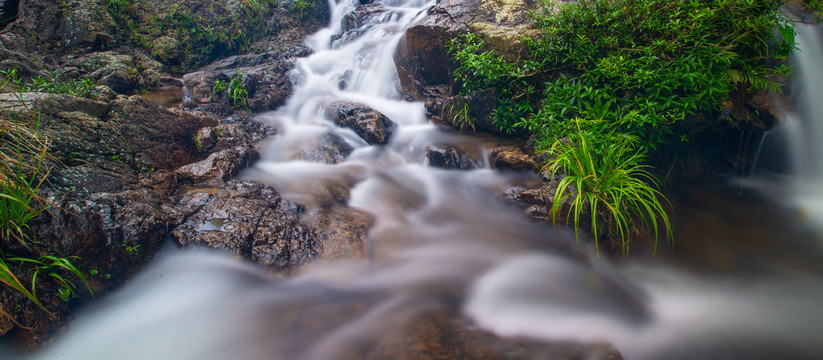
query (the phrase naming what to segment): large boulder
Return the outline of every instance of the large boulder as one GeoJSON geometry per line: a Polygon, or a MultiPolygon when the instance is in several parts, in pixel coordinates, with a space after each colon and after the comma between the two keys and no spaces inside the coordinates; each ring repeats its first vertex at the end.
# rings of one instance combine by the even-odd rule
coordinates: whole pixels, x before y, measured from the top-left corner
{"type": "Polygon", "coordinates": [[[407,28],[401,40],[394,58],[401,84],[403,90],[417,100],[424,101],[427,109],[435,121],[439,120],[446,98],[455,95],[455,83],[452,75],[457,66],[450,55],[447,45],[450,40],[469,32],[477,34],[505,57],[515,58],[524,47],[522,37],[537,33],[528,14],[529,10],[534,9],[538,6],[537,2],[530,0],[506,0],[502,1],[488,0],[445,0],[429,8],[425,17],[407,28]]]}
{"type": "Polygon", "coordinates": [[[383,114],[363,104],[344,101],[330,103],[325,110],[336,124],[345,127],[350,128],[368,143],[373,145],[384,144],[388,142],[394,127],[394,123],[383,114]]]}
{"type": "Polygon", "coordinates": [[[294,59],[309,55],[311,50],[301,45],[296,45],[283,48],[275,51],[258,54],[251,54],[234,56],[218,61],[199,71],[187,74],[183,76],[184,83],[196,105],[215,104],[222,106],[229,113],[233,106],[243,108],[243,104],[234,104],[229,95],[230,89],[215,89],[215,84],[219,81],[229,86],[234,79],[239,80],[239,85],[246,93],[246,107],[255,112],[263,112],[273,110],[284,104],[293,92],[293,85],[288,76],[288,72],[294,68],[294,59]]]}
{"type": "Polygon", "coordinates": [[[230,180],[219,188],[198,188],[187,191],[177,208],[182,215],[195,211],[194,215],[188,216],[182,224],[172,232],[182,246],[200,245],[227,251],[247,258],[273,270],[290,271],[317,258],[330,259],[360,257],[365,256],[366,237],[374,222],[373,217],[369,214],[340,205],[323,208],[307,209],[301,204],[284,199],[270,186],[251,181],[230,180]]]}
{"type": "Polygon", "coordinates": [[[60,163],[51,170],[50,184],[55,187],[90,193],[119,191],[127,184],[137,183],[140,175],[162,170],[173,170],[198,159],[199,155],[195,148],[193,140],[194,134],[202,125],[200,118],[188,113],[172,112],[141,96],[121,96],[110,102],[96,101],[72,96],[37,93],[23,93],[19,95],[0,94],[0,114],[15,111],[21,116],[36,116],[39,120],[45,136],[51,141],[52,149],[50,153],[60,163]]]}

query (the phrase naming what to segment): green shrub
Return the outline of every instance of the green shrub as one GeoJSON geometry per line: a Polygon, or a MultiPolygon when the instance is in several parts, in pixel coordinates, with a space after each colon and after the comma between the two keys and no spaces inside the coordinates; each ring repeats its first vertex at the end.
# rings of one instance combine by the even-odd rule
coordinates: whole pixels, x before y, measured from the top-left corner
{"type": "Polygon", "coordinates": [[[609,224],[609,232],[620,238],[624,250],[628,250],[628,231],[635,218],[658,233],[656,218],[661,217],[669,234],[670,224],[658,200],[657,181],[642,164],[645,154],[661,145],[679,142],[682,136],[675,133],[675,125],[692,115],[717,113],[729,102],[740,104],[753,92],[764,90],[780,91],[780,85],[769,80],[772,75],[791,76],[792,69],[784,65],[772,67],[766,65],[766,59],[785,59],[795,47],[793,28],[781,12],[782,0],[581,0],[557,6],[549,4],[533,14],[536,25],[543,31],[541,36],[524,39],[530,51],[516,61],[510,61],[491,50],[477,35],[467,34],[450,41],[449,51],[458,65],[454,74],[460,93],[464,95],[490,87],[498,88],[499,106],[494,113],[495,125],[508,133],[524,129],[536,135],[535,150],[557,156],[548,166],[552,172],[569,172],[555,198],[559,199],[572,184],[576,189],[572,216],[577,231],[582,210],[591,203],[593,234],[598,241],[597,217],[609,224]]]}
{"type": "Polygon", "coordinates": [[[628,254],[633,227],[650,229],[655,240],[655,250],[660,232],[665,233],[666,240],[672,237],[671,223],[666,208],[671,209],[671,205],[657,189],[663,184],[648,171],[648,166],[643,165],[644,153],[636,148],[637,138],[613,133],[604,134],[579,128],[562,141],[555,142],[547,152],[554,158],[545,166],[552,178],[560,172],[565,173],[553,197],[552,214],[555,223],[567,199],[571,197],[570,206],[565,221],[572,219],[577,239],[582,216],[587,216],[599,255],[599,237],[604,231],[613,239],[619,239],[621,251],[628,254]]]}

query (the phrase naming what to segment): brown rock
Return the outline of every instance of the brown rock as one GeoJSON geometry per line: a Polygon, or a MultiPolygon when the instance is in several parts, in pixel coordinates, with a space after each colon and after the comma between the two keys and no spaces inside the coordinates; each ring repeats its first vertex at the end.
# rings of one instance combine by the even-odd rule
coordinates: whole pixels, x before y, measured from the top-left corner
{"type": "Polygon", "coordinates": [[[493,167],[502,170],[525,171],[534,171],[536,172],[540,170],[540,165],[535,161],[533,157],[525,153],[523,150],[516,146],[510,145],[501,145],[492,150],[490,156],[493,167]]]}

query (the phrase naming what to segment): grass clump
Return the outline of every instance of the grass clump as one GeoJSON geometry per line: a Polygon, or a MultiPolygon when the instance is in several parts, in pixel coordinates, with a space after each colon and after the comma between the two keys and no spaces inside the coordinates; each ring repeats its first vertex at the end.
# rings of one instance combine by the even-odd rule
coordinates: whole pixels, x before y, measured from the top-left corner
{"type": "Polygon", "coordinates": [[[656,245],[660,232],[665,233],[666,240],[671,238],[671,222],[666,211],[672,206],[657,189],[663,184],[648,171],[649,167],[643,164],[645,154],[635,147],[637,138],[610,134],[605,136],[608,140],[608,144],[597,145],[596,141],[604,138],[603,134],[588,132],[579,128],[562,141],[555,142],[547,152],[554,157],[545,167],[552,178],[560,172],[566,174],[560,181],[553,200],[552,215],[555,222],[567,200],[571,197],[566,223],[572,221],[577,239],[582,216],[588,216],[598,254],[600,234],[605,232],[610,238],[619,240],[619,245],[624,254],[628,254],[633,227],[651,228],[656,245]],[[606,228],[600,228],[597,224],[604,224],[606,228]]]}
{"type": "MultiPolygon", "coordinates": [[[[0,264],[0,283],[20,293],[40,308],[49,313],[37,294],[38,280],[44,276],[50,279],[56,286],[55,292],[60,299],[67,301],[74,293],[76,286],[65,276],[72,275],[81,281],[89,288],[86,279],[70,259],[49,254],[47,249],[43,249],[29,233],[31,222],[48,209],[49,204],[37,194],[47,178],[51,168],[49,164],[50,156],[48,152],[52,143],[41,131],[39,113],[22,105],[21,109],[0,115],[0,192],[0,264]],[[29,275],[31,280],[24,280],[29,275]]],[[[0,88],[4,88],[10,83],[21,83],[14,72],[7,71],[0,88]]],[[[14,92],[21,105],[25,103],[20,92],[14,92]]]]}
{"type": "MultiPolygon", "coordinates": [[[[689,117],[717,113],[729,103],[742,107],[752,93],[767,90],[780,92],[780,86],[771,80],[773,75],[791,76],[792,70],[785,65],[767,66],[767,59],[786,59],[795,47],[793,27],[781,12],[782,0],[582,0],[559,5],[547,4],[532,14],[543,35],[524,39],[529,51],[513,62],[494,51],[477,35],[468,34],[450,41],[449,50],[458,65],[454,74],[462,96],[490,87],[498,88],[499,103],[494,115],[495,126],[509,133],[525,130],[536,136],[536,150],[555,157],[547,166],[553,174],[562,171],[569,173],[555,199],[560,201],[567,189],[576,188],[572,213],[576,230],[580,225],[579,218],[587,205],[592,208],[592,231],[596,239],[605,225],[621,240],[621,247],[627,251],[629,226],[643,226],[656,234],[660,223],[664,232],[670,234],[670,223],[662,206],[665,202],[658,190],[659,183],[642,164],[646,154],[662,145],[674,144],[684,139],[676,130],[676,125],[689,117]],[[653,220],[661,216],[662,223],[653,220]]],[[[750,119],[733,118],[737,123],[750,119]]]]}

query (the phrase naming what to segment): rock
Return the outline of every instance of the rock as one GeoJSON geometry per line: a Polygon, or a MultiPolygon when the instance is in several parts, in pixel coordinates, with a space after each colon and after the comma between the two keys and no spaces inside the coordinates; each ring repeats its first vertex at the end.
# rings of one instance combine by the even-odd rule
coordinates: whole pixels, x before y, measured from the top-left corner
{"type": "MultiPolygon", "coordinates": [[[[125,280],[134,271],[152,257],[169,235],[174,225],[173,220],[160,208],[169,200],[157,192],[146,188],[112,193],[98,193],[85,197],[76,198],[66,197],[50,197],[55,205],[49,212],[44,212],[33,226],[38,239],[60,239],[50,245],[57,256],[79,256],[76,265],[83,269],[96,269],[99,274],[109,274],[111,278],[94,285],[100,289],[109,289],[125,280]]],[[[90,280],[99,279],[90,276],[90,280]]]]}
{"type": "Polygon", "coordinates": [[[374,145],[387,143],[392,133],[395,124],[383,114],[365,105],[357,103],[340,101],[329,104],[325,109],[335,123],[341,126],[350,128],[368,143],[374,145]]]}
{"type": "Polygon", "coordinates": [[[228,181],[216,195],[210,195],[207,203],[184,223],[175,229],[173,233],[179,243],[184,246],[198,245],[221,249],[246,257],[269,268],[277,270],[285,270],[305,263],[317,256],[317,241],[310,229],[298,220],[305,211],[303,206],[281,198],[274,189],[266,185],[250,182],[228,181]]]}
{"type": "Polygon", "coordinates": [[[523,150],[516,146],[510,145],[502,145],[493,149],[490,155],[491,161],[495,169],[518,171],[540,171],[541,167],[534,159],[533,157],[525,153],[523,150]]]}
{"type": "Polygon", "coordinates": [[[452,74],[457,67],[449,54],[446,45],[449,40],[469,32],[477,34],[508,58],[515,56],[523,46],[521,38],[535,31],[528,15],[528,9],[535,9],[538,3],[528,0],[445,0],[429,8],[425,17],[408,27],[400,42],[394,58],[402,89],[417,100],[424,101],[427,109],[435,119],[440,116],[444,99],[454,95],[455,87],[452,74]]]}
{"type": "MultiPolygon", "coordinates": [[[[196,160],[198,154],[194,147],[192,136],[201,125],[200,119],[190,114],[174,113],[160,107],[148,99],[138,96],[118,98],[110,104],[64,95],[38,94],[24,94],[23,98],[41,110],[40,120],[45,133],[53,143],[52,153],[64,166],[53,167],[51,174],[51,184],[56,187],[89,193],[96,192],[114,192],[123,189],[124,185],[137,183],[139,175],[159,170],[172,170],[196,160]]],[[[0,106],[7,103],[0,99],[0,106]]]]}
{"type": "Polygon", "coordinates": [[[195,99],[200,103],[211,103],[218,102],[230,106],[234,105],[228,95],[228,89],[215,93],[215,82],[219,80],[228,85],[234,77],[239,77],[241,81],[240,85],[246,92],[248,108],[255,112],[263,112],[273,110],[284,104],[293,92],[293,85],[287,74],[294,66],[293,62],[296,57],[309,55],[309,48],[295,46],[278,53],[272,52],[267,53],[235,56],[214,63],[204,70],[187,74],[183,77],[185,85],[195,99]]]}
{"type": "Polygon", "coordinates": [[[11,112],[39,114],[43,115],[56,115],[73,112],[78,112],[97,118],[106,116],[111,108],[109,103],[82,98],[63,94],[54,94],[31,92],[24,93],[0,93],[0,112],[11,113],[11,112]]]}
{"type": "Polygon", "coordinates": [[[462,152],[461,150],[451,145],[439,144],[434,144],[427,147],[426,163],[430,166],[446,169],[471,170],[477,167],[470,157],[462,152]]]}
{"type": "Polygon", "coordinates": [[[476,132],[483,132],[493,134],[499,136],[505,136],[510,135],[496,126],[494,122],[494,111],[498,108],[497,94],[497,90],[492,88],[478,91],[468,96],[455,96],[444,98],[440,120],[457,130],[464,131],[470,130],[476,132]]]}
{"type": "Polygon", "coordinates": [[[345,14],[341,20],[341,28],[339,33],[332,36],[332,47],[336,48],[358,38],[375,26],[388,21],[391,19],[392,13],[387,11],[383,5],[371,2],[367,3],[362,3],[354,8],[351,12],[345,14]]]}
{"type": "Polygon", "coordinates": [[[274,135],[274,129],[254,120],[248,119],[244,119],[236,122],[221,124],[211,127],[205,127],[200,129],[194,136],[194,140],[195,146],[199,152],[205,154],[235,148],[239,146],[251,147],[259,141],[270,135],[274,135]]]}
{"type": "Polygon", "coordinates": [[[295,152],[295,158],[310,162],[330,164],[336,164],[343,161],[354,149],[340,136],[331,132],[327,132],[314,142],[308,142],[299,144],[295,152]]]}
{"type": "Polygon", "coordinates": [[[374,223],[374,219],[369,213],[341,206],[326,210],[312,210],[305,214],[303,221],[315,232],[318,254],[321,259],[341,259],[362,258],[366,256],[366,245],[368,233],[374,223]]]}
{"type": "Polygon", "coordinates": [[[20,27],[20,33],[32,36],[37,40],[37,44],[56,48],[63,51],[81,47],[94,47],[101,48],[109,45],[110,40],[114,38],[115,27],[105,7],[105,2],[78,0],[67,0],[63,1],[20,1],[18,20],[14,23],[20,27]]]}
{"type": "Polygon", "coordinates": [[[153,44],[150,50],[152,56],[163,62],[173,66],[181,64],[185,59],[185,55],[184,50],[180,42],[176,38],[168,36],[161,36],[153,42],[153,44]]]}
{"type": "Polygon", "coordinates": [[[241,170],[251,166],[255,161],[259,159],[259,153],[252,148],[240,146],[236,148],[223,150],[212,154],[204,160],[183,166],[175,171],[181,178],[199,184],[220,183],[229,179],[241,170]]]}

